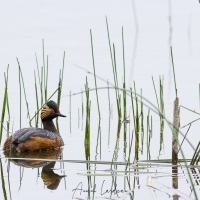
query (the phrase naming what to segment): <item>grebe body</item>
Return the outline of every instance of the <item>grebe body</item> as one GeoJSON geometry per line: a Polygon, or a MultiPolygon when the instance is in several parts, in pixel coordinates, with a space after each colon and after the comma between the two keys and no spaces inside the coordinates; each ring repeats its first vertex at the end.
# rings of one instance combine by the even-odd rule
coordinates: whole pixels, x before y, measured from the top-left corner
{"type": "Polygon", "coordinates": [[[60,147],[64,145],[63,139],[62,138],[60,134],[55,127],[53,120],[54,118],[59,116],[61,117],[65,117],[67,116],[61,114],[56,103],[54,101],[50,101],[46,103],[46,104],[42,109],[41,113],[41,117],[43,125],[44,128],[24,128],[17,131],[12,135],[8,137],[4,144],[3,150],[6,151],[18,152],[33,151],[38,151],[55,149],[60,147]]]}

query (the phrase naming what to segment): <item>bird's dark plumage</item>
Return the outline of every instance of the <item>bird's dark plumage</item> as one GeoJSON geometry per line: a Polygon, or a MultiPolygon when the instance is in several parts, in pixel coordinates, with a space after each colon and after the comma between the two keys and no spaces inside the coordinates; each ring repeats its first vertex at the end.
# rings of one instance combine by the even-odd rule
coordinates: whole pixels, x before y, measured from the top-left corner
{"type": "Polygon", "coordinates": [[[50,101],[46,103],[46,104],[42,109],[41,114],[41,118],[43,123],[44,129],[40,128],[24,128],[17,131],[12,135],[8,138],[4,144],[3,150],[6,151],[10,150],[15,152],[18,151],[36,151],[52,149],[60,147],[64,145],[64,143],[60,134],[56,129],[52,120],[54,118],[59,116],[64,117],[66,117],[60,113],[60,112],[57,105],[54,101],[50,101]]]}

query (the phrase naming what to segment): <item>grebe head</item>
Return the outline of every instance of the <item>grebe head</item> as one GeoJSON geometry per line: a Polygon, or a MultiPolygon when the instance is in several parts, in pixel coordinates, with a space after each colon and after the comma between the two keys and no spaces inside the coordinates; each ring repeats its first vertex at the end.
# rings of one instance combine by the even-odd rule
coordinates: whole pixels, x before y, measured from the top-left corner
{"type": "Polygon", "coordinates": [[[41,111],[41,118],[43,121],[47,120],[51,120],[56,117],[60,116],[61,117],[66,117],[66,116],[60,113],[58,106],[55,102],[51,100],[52,101],[47,102],[43,107],[41,111]]]}

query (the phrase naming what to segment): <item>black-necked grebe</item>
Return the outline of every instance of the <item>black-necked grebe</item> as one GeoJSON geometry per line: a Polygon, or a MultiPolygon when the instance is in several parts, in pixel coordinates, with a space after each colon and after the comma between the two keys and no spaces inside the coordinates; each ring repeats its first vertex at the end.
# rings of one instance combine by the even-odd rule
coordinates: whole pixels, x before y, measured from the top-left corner
{"type": "Polygon", "coordinates": [[[18,152],[31,151],[36,151],[53,149],[58,148],[64,145],[64,143],[60,134],[57,130],[52,120],[58,116],[62,117],[66,117],[67,116],[61,114],[59,110],[58,105],[53,101],[48,101],[43,107],[41,111],[41,117],[43,125],[43,129],[39,128],[24,128],[19,130],[9,137],[7,139],[4,144],[3,150],[6,151],[18,152]]]}

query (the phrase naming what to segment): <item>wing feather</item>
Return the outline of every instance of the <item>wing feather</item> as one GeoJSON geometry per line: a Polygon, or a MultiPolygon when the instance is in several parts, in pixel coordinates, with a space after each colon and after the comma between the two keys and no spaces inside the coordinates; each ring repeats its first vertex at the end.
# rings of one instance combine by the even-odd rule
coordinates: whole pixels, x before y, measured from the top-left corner
{"type": "Polygon", "coordinates": [[[14,144],[18,144],[22,142],[24,142],[28,140],[32,137],[38,137],[47,138],[53,140],[58,139],[56,138],[61,138],[59,134],[55,132],[48,131],[44,129],[38,128],[25,128],[21,129],[15,132],[12,136],[12,143],[14,144]]]}

